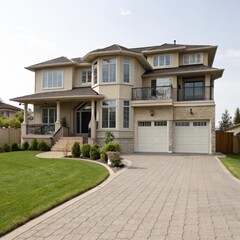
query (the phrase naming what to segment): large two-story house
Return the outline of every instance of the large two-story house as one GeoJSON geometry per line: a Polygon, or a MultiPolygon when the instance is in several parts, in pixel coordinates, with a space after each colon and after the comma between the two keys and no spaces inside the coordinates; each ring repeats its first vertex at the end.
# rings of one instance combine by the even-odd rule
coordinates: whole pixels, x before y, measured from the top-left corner
{"type": "Polygon", "coordinates": [[[215,118],[214,81],[222,76],[224,70],[212,67],[217,47],[208,45],[184,45],[175,43],[137,48],[128,48],[114,44],[108,47],[89,52],[82,58],[69,59],[65,57],[61,57],[30,66],[25,68],[35,72],[35,92],[34,94],[11,99],[25,105],[25,120],[22,126],[22,135],[23,141],[30,141],[35,138],[42,139],[51,143],[57,139],[60,135],[79,136],[90,142],[98,142],[101,146],[104,141],[104,135],[106,131],[112,131],[116,139],[121,145],[123,152],[127,153],[138,152],[147,152],[206,153],[210,154],[215,152],[215,118]],[[28,124],[26,116],[29,103],[34,105],[34,124],[28,124]],[[63,131],[66,127],[61,125],[62,118],[66,120],[69,131],[63,131]]]}

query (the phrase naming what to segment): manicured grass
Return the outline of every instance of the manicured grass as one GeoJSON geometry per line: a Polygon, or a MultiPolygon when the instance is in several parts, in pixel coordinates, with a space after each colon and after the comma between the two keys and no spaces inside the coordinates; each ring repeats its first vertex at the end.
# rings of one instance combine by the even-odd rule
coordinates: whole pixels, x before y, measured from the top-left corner
{"type": "Polygon", "coordinates": [[[0,236],[29,220],[75,196],[88,190],[99,184],[107,178],[109,174],[106,168],[98,164],[88,162],[65,159],[41,159],[34,157],[37,152],[26,151],[22,152],[0,153],[0,236]]]}
{"type": "Polygon", "coordinates": [[[226,158],[222,158],[220,159],[222,162],[226,167],[233,175],[239,179],[240,179],[240,155],[227,155],[226,158]]]}

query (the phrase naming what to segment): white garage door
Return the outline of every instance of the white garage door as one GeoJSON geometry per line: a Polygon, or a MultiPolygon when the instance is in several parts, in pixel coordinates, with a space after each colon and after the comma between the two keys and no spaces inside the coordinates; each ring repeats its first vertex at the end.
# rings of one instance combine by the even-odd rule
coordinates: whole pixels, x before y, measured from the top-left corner
{"type": "Polygon", "coordinates": [[[174,123],[174,152],[179,153],[209,153],[209,122],[207,121],[178,121],[174,123]]]}
{"type": "Polygon", "coordinates": [[[167,128],[167,121],[144,121],[142,122],[138,122],[138,136],[137,151],[140,152],[167,152],[168,150],[167,137],[168,139],[167,128]]]}

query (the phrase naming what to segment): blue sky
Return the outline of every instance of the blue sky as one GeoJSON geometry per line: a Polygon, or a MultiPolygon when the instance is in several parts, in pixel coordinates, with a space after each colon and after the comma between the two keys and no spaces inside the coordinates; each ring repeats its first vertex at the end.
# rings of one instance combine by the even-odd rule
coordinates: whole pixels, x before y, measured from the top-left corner
{"type": "Polygon", "coordinates": [[[236,107],[240,107],[240,79],[239,75],[240,63],[240,16],[239,12],[240,6],[240,1],[236,0],[222,1],[218,0],[173,0],[169,1],[155,0],[90,0],[86,1],[80,0],[0,0],[0,27],[1,33],[0,52],[1,56],[0,61],[1,82],[0,89],[0,98],[6,102],[16,105],[8,100],[11,98],[34,93],[34,73],[23,68],[25,67],[40,62],[61,56],[66,56],[71,58],[84,56],[89,51],[116,43],[128,47],[134,47],[160,45],[167,42],[171,44],[175,38],[179,44],[201,44],[218,45],[218,49],[213,67],[225,69],[223,77],[215,82],[215,94],[217,121],[220,120],[221,115],[226,108],[233,115],[236,107]]]}

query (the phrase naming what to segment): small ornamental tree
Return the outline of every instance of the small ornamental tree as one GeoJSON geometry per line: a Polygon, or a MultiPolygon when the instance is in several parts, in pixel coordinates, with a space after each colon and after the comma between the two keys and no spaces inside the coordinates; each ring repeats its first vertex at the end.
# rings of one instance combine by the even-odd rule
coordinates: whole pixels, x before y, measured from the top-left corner
{"type": "Polygon", "coordinates": [[[219,121],[219,127],[222,132],[225,132],[228,128],[232,126],[232,118],[229,113],[227,109],[224,110],[226,111],[222,114],[221,121],[219,121]]]}
{"type": "Polygon", "coordinates": [[[240,110],[238,106],[237,109],[236,109],[233,121],[234,126],[235,125],[240,124],[240,110]]]}

